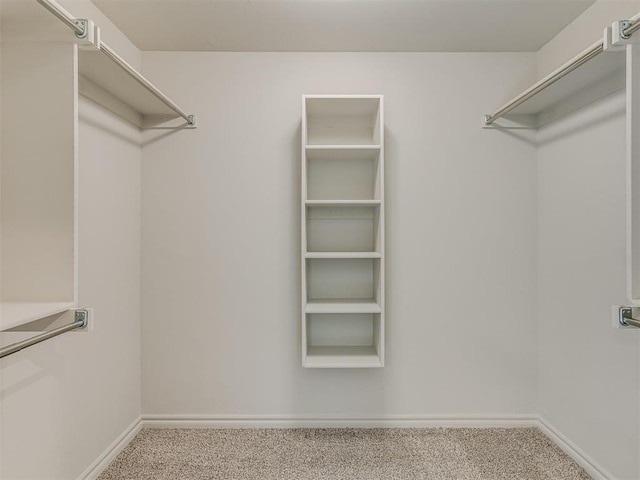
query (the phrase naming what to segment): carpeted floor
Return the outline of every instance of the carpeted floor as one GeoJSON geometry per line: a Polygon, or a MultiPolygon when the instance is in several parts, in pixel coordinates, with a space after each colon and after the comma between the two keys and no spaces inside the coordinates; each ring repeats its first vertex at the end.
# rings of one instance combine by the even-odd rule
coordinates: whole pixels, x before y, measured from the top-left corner
{"type": "Polygon", "coordinates": [[[97,480],[187,479],[200,480],[419,480],[584,480],[592,478],[536,428],[374,429],[143,429],[97,480]]]}

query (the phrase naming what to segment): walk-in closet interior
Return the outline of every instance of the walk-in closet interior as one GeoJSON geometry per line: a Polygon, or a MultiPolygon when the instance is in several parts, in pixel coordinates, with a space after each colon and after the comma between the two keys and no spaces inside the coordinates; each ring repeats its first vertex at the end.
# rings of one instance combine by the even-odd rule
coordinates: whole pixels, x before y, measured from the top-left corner
{"type": "Polygon", "coordinates": [[[640,31],[640,0],[264,0],[0,0],[0,480],[171,479],[387,479],[640,480],[640,31]],[[135,472],[126,465],[145,456],[141,444],[160,457],[135,472]],[[348,450],[325,452],[322,441],[328,436],[348,450]],[[169,456],[184,447],[179,465],[169,456]]]}

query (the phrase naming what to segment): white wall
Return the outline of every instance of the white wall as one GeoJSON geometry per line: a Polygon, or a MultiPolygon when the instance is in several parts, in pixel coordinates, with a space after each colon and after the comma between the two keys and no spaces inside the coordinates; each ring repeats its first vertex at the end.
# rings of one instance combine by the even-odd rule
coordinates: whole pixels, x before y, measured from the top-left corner
{"type": "Polygon", "coordinates": [[[534,62],[533,54],[297,54],[169,53],[143,53],[144,72],[174,96],[176,101],[199,116],[197,131],[151,131],[145,138],[143,153],[143,283],[143,413],[178,415],[367,415],[514,414],[535,412],[536,186],[535,146],[513,134],[480,129],[481,116],[501,100],[504,84],[521,78],[534,62]],[[376,93],[385,94],[387,215],[387,367],[376,370],[304,370],[300,363],[299,195],[301,95],[314,93],[376,93]]]}
{"type": "Polygon", "coordinates": [[[638,436],[639,350],[638,333],[611,327],[611,305],[626,303],[625,225],[624,94],[620,92],[540,130],[538,160],[539,204],[539,404],[541,416],[616,478],[631,480],[639,478],[638,453],[640,446],[638,436]]]}
{"type": "MultiPolygon", "coordinates": [[[[80,306],[94,308],[96,330],[85,333],[68,333],[0,360],[0,477],[4,480],[74,480],[81,477],[127,428],[139,418],[141,407],[140,374],[140,130],[81,97],[79,107],[79,283],[78,302],[80,306]]],[[[3,345],[31,335],[27,333],[3,333],[0,337],[3,345]]],[[[85,10],[74,14],[80,16],[90,12],[90,2],[75,2],[85,10]]],[[[116,45],[123,39],[107,35],[107,41],[116,45]]],[[[135,64],[135,56],[125,50],[124,55],[135,64]]]]}
{"type": "MultiPolygon", "coordinates": [[[[612,478],[631,480],[640,478],[640,402],[639,363],[640,347],[637,333],[611,328],[611,305],[626,304],[625,143],[624,92],[619,92],[540,129],[538,154],[539,266],[538,272],[539,310],[539,381],[538,404],[542,418],[581,450],[612,478]]],[[[617,19],[629,18],[640,11],[640,2],[600,0],[538,52],[539,75],[543,76],[600,38],[604,27],[617,19]]]]}

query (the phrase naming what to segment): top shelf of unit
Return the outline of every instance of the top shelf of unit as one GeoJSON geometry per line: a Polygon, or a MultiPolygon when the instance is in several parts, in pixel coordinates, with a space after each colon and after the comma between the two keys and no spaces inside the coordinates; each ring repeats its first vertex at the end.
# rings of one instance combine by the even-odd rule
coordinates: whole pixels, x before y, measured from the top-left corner
{"type": "Polygon", "coordinates": [[[304,95],[305,101],[306,112],[308,116],[345,115],[366,115],[372,117],[377,115],[382,101],[383,95],[304,95]]]}
{"type": "Polygon", "coordinates": [[[308,95],[304,97],[303,132],[305,140],[305,145],[317,148],[324,145],[328,148],[354,148],[379,147],[382,143],[382,134],[380,126],[382,122],[382,95],[330,96],[318,96],[308,95]]]}
{"type": "MultiPolygon", "coordinates": [[[[506,114],[504,119],[509,119],[532,126],[537,127],[545,123],[547,119],[569,112],[623,88],[625,84],[625,53],[606,51],[594,57],[590,60],[532,96],[506,114]]],[[[565,64],[507,102],[505,106],[515,101],[520,97],[538,88],[564,68],[565,64]]]]}

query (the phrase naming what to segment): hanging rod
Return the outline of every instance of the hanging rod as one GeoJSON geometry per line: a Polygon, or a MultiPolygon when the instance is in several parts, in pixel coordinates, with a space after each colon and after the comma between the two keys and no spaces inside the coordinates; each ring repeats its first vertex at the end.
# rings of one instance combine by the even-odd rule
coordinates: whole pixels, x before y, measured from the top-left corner
{"type": "MultiPolygon", "coordinates": [[[[552,73],[545,77],[513,99],[491,115],[484,115],[484,121],[485,126],[489,126],[495,121],[508,113],[540,92],[597,56],[604,51],[604,41],[600,40],[573,59],[568,62],[552,73]]],[[[629,21],[629,25],[621,32],[625,37],[629,37],[640,28],[640,17],[637,15],[629,21]]]]}
{"type": "MultiPolygon", "coordinates": [[[[190,115],[185,112],[175,103],[106,44],[100,41],[98,44],[99,51],[120,67],[131,77],[139,83],[159,100],[185,120],[189,126],[195,126],[195,115],[190,115]]],[[[54,0],[35,0],[41,5],[49,11],[71,29],[75,32],[76,36],[81,39],[87,37],[87,20],[77,19],[59,5],[54,0]]]]}
{"type": "Polygon", "coordinates": [[[2,358],[39,343],[62,334],[73,330],[85,328],[88,322],[88,310],[76,310],[74,322],[43,333],[39,335],[9,345],[0,349],[0,358],[2,358]]]}

